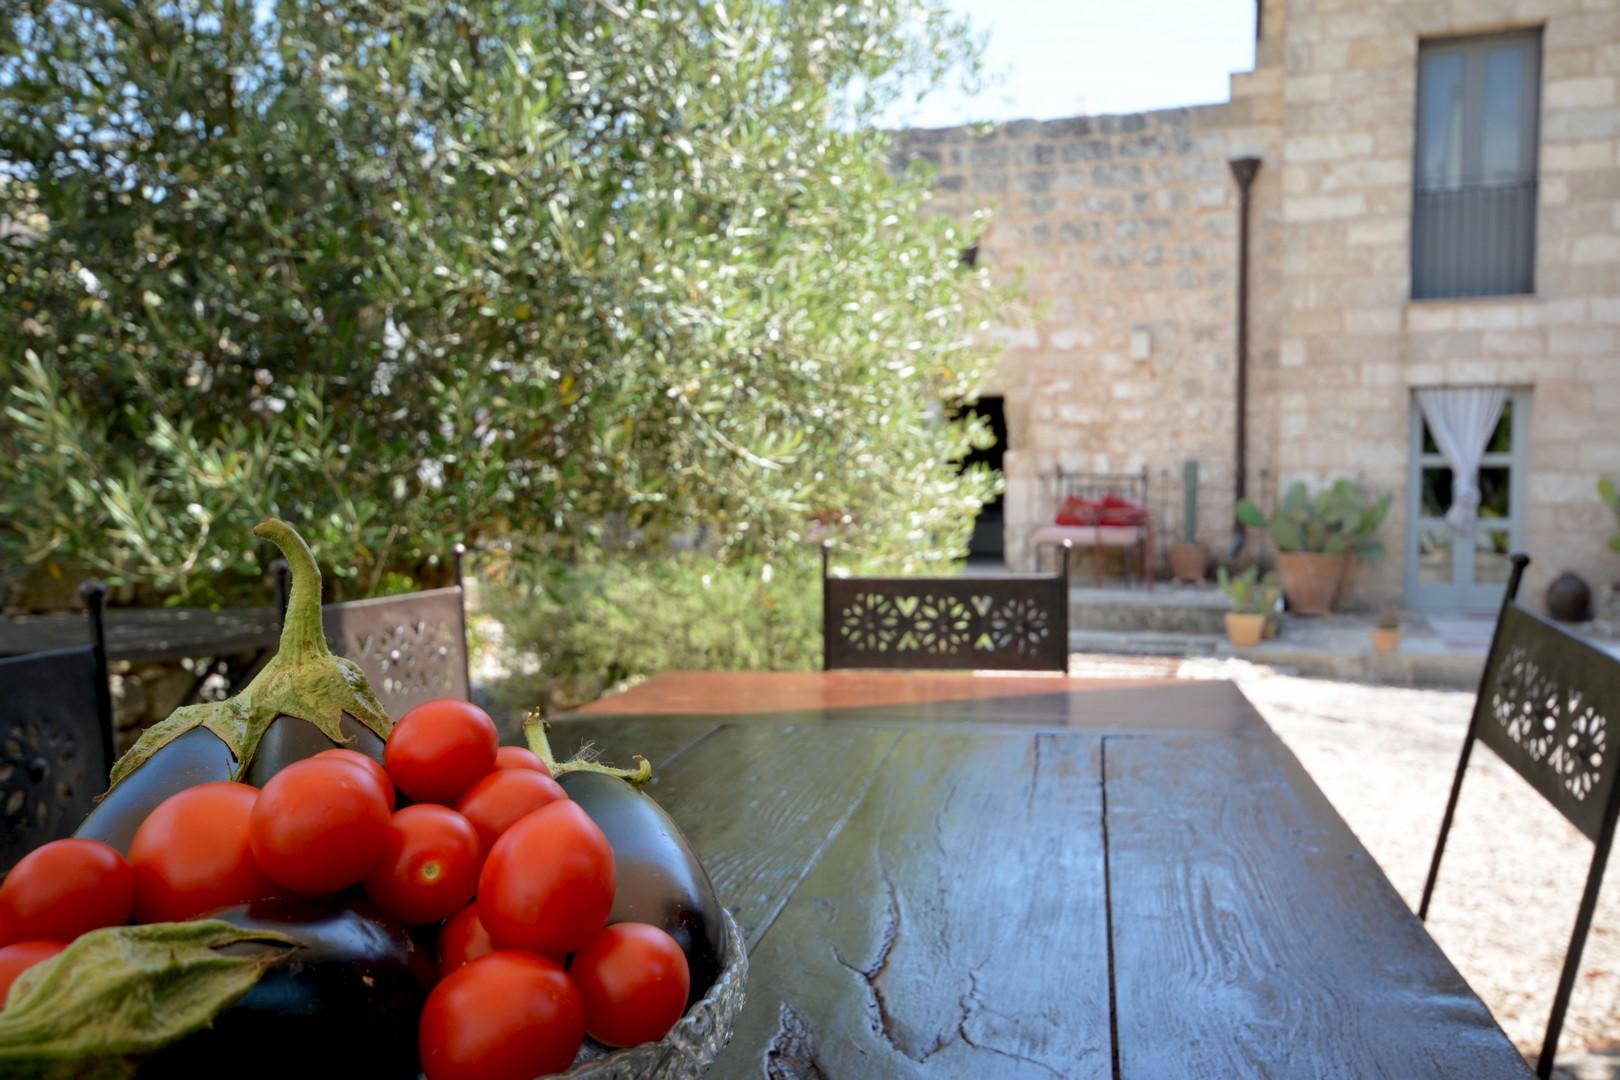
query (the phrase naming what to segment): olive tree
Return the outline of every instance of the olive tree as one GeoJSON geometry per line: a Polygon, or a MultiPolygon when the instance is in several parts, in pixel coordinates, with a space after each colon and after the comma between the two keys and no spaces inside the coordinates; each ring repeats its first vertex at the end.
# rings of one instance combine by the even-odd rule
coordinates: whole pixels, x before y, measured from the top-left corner
{"type": "Polygon", "coordinates": [[[973,231],[927,213],[927,177],[891,173],[873,112],[892,96],[973,69],[974,46],[933,0],[668,0],[655,4],[518,0],[377,4],[361,0],[18,0],[0,14],[0,366],[0,551],[12,565],[80,564],[160,598],[218,601],[260,575],[249,526],[272,513],[299,523],[346,596],[433,576],[432,560],[458,538],[480,542],[518,570],[576,565],[604,550],[655,553],[688,536],[721,562],[803,559],[808,535],[826,529],[898,567],[954,558],[992,481],[956,464],[980,431],[941,417],[940,403],[973,397],[990,361],[981,329],[1006,298],[958,260],[973,231]]]}

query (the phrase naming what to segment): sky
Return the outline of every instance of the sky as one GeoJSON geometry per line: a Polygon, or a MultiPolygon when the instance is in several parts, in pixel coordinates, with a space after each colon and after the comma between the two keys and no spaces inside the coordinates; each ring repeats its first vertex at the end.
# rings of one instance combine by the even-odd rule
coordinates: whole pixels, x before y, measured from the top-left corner
{"type": "Polygon", "coordinates": [[[1228,74],[1251,69],[1254,56],[1254,0],[950,0],[951,9],[969,18],[980,34],[988,33],[985,62],[989,85],[971,99],[954,87],[936,91],[920,103],[894,108],[884,120],[896,126],[937,127],[984,120],[1047,119],[1086,114],[1129,112],[1228,100],[1228,74]]]}

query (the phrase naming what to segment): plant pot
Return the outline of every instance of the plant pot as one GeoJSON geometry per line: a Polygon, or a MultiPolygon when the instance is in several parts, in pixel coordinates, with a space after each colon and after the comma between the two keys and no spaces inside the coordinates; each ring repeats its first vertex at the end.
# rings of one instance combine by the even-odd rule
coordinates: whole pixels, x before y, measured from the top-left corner
{"type": "Polygon", "coordinates": [[[1386,653],[1398,651],[1401,633],[1400,627],[1389,628],[1375,627],[1370,630],[1371,638],[1374,650],[1378,652],[1386,653]]]}
{"type": "Polygon", "coordinates": [[[1178,582],[1191,583],[1200,583],[1205,580],[1207,555],[1204,545],[1196,543],[1175,543],[1168,548],[1168,557],[1172,579],[1178,582]]]}
{"type": "Polygon", "coordinates": [[[1280,630],[1281,617],[1275,612],[1268,612],[1264,617],[1262,640],[1270,640],[1276,638],[1280,630]]]}
{"type": "Polygon", "coordinates": [[[1329,612],[1350,557],[1343,554],[1284,552],[1278,554],[1278,567],[1288,604],[1295,613],[1305,615],[1323,615],[1329,612]]]}
{"type": "Polygon", "coordinates": [[[1231,644],[1236,647],[1252,647],[1260,642],[1267,616],[1262,613],[1243,613],[1231,612],[1226,614],[1225,620],[1228,637],[1231,644]]]}

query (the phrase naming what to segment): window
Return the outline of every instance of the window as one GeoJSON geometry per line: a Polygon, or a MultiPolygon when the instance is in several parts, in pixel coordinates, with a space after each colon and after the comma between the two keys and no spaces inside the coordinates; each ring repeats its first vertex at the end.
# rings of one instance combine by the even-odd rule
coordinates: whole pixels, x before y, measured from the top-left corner
{"type": "Polygon", "coordinates": [[[1412,295],[1414,299],[1521,294],[1533,291],[1540,38],[1539,31],[1426,42],[1420,47],[1412,236],[1412,295]]]}

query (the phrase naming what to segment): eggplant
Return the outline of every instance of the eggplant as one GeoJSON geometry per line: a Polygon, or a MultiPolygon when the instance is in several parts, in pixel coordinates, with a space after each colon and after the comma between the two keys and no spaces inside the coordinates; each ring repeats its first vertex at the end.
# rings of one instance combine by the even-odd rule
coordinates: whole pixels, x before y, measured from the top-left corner
{"type": "Polygon", "coordinates": [[[590,770],[569,771],[567,762],[559,768],[558,783],[603,831],[614,852],[617,887],[608,923],[639,922],[658,926],[670,934],[686,953],[690,974],[689,1007],[705,994],[719,976],[727,933],[722,908],[710,878],[677,825],[656,801],[621,776],[590,770]]]}
{"type": "Polygon", "coordinates": [[[245,995],[215,1017],[212,1027],[193,1033],[142,1060],[137,1077],[216,1076],[310,1080],[320,1077],[396,1077],[413,1080],[419,1075],[416,1024],[435,975],[432,960],[408,929],[364,902],[334,898],[268,899],[209,916],[248,929],[274,930],[294,940],[299,947],[265,972],[245,995]]]}
{"type": "Polygon", "coordinates": [[[307,545],[288,524],[272,518],[256,527],[253,533],[274,543],[289,560],[292,586],[278,651],[241,692],[228,700],[183,707],[147,730],[112,769],[110,789],[75,834],[105,841],[126,854],[137,828],[156,805],[181,790],[207,781],[241,780],[259,787],[286,765],[339,745],[355,749],[381,762],[383,746],[393,724],[354,662],[330,653],[321,620],[319,570],[307,545]]]}

